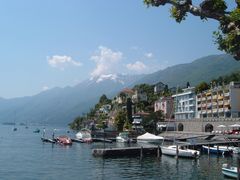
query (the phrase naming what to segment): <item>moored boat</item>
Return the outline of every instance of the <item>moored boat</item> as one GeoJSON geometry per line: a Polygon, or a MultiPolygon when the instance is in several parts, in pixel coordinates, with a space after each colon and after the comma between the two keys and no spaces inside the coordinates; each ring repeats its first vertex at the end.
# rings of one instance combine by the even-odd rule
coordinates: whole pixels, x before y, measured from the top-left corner
{"type": "Polygon", "coordinates": [[[127,143],[132,143],[137,141],[135,140],[133,140],[133,139],[129,137],[129,132],[125,131],[125,132],[118,133],[120,134],[116,137],[116,142],[127,143]]]}
{"type": "Polygon", "coordinates": [[[64,145],[72,145],[72,141],[71,138],[67,137],[69,136],[64,135],[62,136],[58,136],[56,139],[57,143],[64,145]]]}
{"type": "Polygon", "coordinates": [[[33,133],[39,133],[40,131],[40,129],[38,128],[34,130],[33,133]]]}
{"type": "Polygon", "coordinates": [[[76,138],[77,140],[81,140],[83,142],[89,142],[87,143],[92,142],[91,131],[87,129],[83,129],[81,130],[76,134],[76,138]]]}
{"type": "Polygon", "coordinates": [[[142,135],[137,137],[137,142],[146,142],[155,143],[159,143],[163,141],[165,139],[161,136],[157,136],[153,134],[146,132],[148,133],[146,133],[142,135]]]}
{"type": "MultiPolygon", "coordinates": [[[[200,152],[196,150],[189,149],[182,146],[178,146],[178,157],[193,158],[199,158],[200,154],[200,152]]],[[[177,146],[175,145],[171,145],[169,146],[161,146],[162,154],[163,154],[171,156],[176,156],[177,154],[177,146]]]]}
{"type": "Polygon", "coordinates": [[[238,178],[238,176],[237,167],[231,166],[230,166],[227,164],[223,164],[222,167],[222,174],[223,174],[228,177],[234,178],[238,178]]]}
{"type": "Polygon", "coordinates": [[[203,151],[209,153],[207,152],[214,154],[230,155],[232,155],[233,151],[234,150],[230,149],[226,146],[217,146],[219,147],[215,146],[211,147],[206,146],[202,146],[203,151]]]}

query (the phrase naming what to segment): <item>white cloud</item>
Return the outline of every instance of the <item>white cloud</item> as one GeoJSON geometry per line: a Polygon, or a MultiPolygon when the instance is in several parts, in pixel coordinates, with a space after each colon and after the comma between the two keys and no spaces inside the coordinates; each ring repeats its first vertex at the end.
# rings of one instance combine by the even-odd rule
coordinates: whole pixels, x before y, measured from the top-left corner
{"type": "Polygon", "coordinates": [[[147,67],[145,64],[139,61],[136,61],[136,62],[132,64],[130,63],[125,66],[130,70],[140,72],[146,69],[147,67]]]}
{"type": "Polygon", "coordinates": [[[149,52],[151,53],[146,53],[143,55],[147,58],[152,58],[153,57],[153,53],[149,52]]]}
{"type": "Polygon", "coordinates": [[[55,55],[51,57],[47,57],[48,64],[53,67],[56,68],[63,70],[68,66],[79,66],[83,65],[79,62],[72,59],[73,58],[69,56],[65,56],[55,55]]]}
{"type": "Polygon", "coordinates": [[[118,64],[119,62],[122,58],[122,52],[117,51],[115,52],[107,47],[99,46],[98,50],[90,59],[94,61],[96,63],[96,67],[95,68],[91,73],[92,78],[95,77],[97,77],[103,75],[114,73],[116,73],[117,69],[119,68],[118,64]]]}
{"type": "Polygon", "coordinates": [[[49,90],[49,87],[47,86],[43,86],[42,88],[42,92],[43,91],[49,90]]]}

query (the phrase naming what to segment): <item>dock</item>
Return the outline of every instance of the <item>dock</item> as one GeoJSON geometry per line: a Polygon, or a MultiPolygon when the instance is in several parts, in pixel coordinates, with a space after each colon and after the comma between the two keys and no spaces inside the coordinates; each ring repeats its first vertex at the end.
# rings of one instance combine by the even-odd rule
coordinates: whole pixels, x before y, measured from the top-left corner
{"type": "Polygon", "coordinates": [[[160,146],[153,146],[149,147],[133,147],[117,148],[113,148],[97,149],[93,149],[92,152],[93,156],[98,157],[126,157],[126,156],[130,157],[134,157],[139,156],[139,157],[146,156],[159,156],[161,152],[161,150],[160,146]]]}
{"type": "Polygon", "coordinates": [[[112,143],[114,141],[110,139],[98,138],[92,138],[93,142],[99,142],[112,143]]]}

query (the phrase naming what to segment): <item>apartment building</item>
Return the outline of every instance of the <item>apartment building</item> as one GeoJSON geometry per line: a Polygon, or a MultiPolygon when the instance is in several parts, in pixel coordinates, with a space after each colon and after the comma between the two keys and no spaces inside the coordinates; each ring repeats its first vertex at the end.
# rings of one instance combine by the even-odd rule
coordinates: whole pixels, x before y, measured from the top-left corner
{"type": "Polygon", "coordinates": [[[171,119],[173,115],[174,111],[173,113],[173,98],[171,97],[163,97],[159,98],[159,100],[155,101],[154,106],[154,112],[160,111],[161,110],[164,114],[166,119],[171,119]]]}
{"type": "Polygon", "coordinates": [[[183,93],[178,93],[172,96],[174,99],[174,115],[176,120],[181,119],[191,119],[195,118],[196,110],[196,102],[195,87],[190,87],[183,89],[183,93]]]}
{"type": "Polygon", "coordinates": [[[232,82],[228,85],[215,87],[203,92],[198,94],[196,98],[197,113],[196,117],[198,118],[202,118],[217,117],[221,118],[229,117],[233,118],[240,117],[240,82],[232,82]]]}

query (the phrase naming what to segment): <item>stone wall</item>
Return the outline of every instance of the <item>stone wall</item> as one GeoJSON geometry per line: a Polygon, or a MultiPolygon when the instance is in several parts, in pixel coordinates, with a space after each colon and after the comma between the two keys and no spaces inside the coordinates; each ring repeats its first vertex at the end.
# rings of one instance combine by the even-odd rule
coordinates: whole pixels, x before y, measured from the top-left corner
{"type": "Polygon", "coordinates": [[[178,131],[182,131],[199,132],[204,132],[219,131],[229,130],[229,125],[238,124],[240,124],[240,118],[217,118],[219,119],[215,118],[211,119],[212,118],[206,118],[202,119],[198,119],[176,120],[175,123],[177,132],[178,131]],[[227,126],[223,128],[217,126],[222,125],[227,126]]]}

